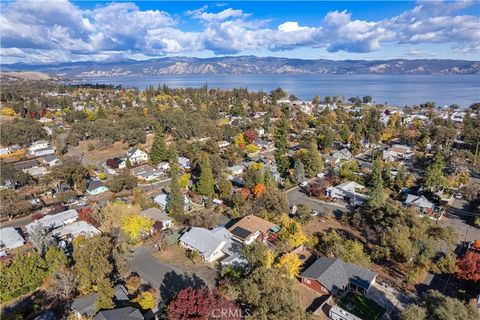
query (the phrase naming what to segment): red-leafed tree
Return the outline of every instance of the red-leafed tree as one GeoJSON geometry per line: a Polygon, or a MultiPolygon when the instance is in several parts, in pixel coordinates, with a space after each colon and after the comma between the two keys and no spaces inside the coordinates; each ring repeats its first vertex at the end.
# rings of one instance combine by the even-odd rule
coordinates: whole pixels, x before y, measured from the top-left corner
{"type": "Polygon", "coordinates": [[[248,129],[250,130],[246,130],[245,135],[246,138],[249,144],[252,144],[255,140],[257,138],[257,134],[254,130],[248,129]]]}
{"type": "Polygon", "coordinates": [[[207,319],[211,314],[213,307],[213,298],[208,288],[193,289],[191,286],[180,291],[172,301],[168,304],[168,319],[173,320],[196,319],[207,319]]]}
{"type": "Polygon", "coordinates": [[[456,274],[458,278],[469,281],[480,281],[480,254],[474,251],[470,251],[461,259],[457,260],[457,270],[456,274]]]}
{"type": "Polygon", "coordinates": [[[96,220],[92,217],[93,210],[91,208],[85,207],[87,208],[82,208],[78,210],[78,220],[87,222],[88,223],[93,225],[98,226],[98,224],[96,220]]]}
{"type": "Polygon", "coordinates": [[[218,290],[214,290],[212,294],[214,302],[214,307],[211,312],[211,318],[216,319],[214,318],[219,318],[223,320],[239,320],[244,319],[245,314],[242,309],[234,303],[223,296],[218,290]]]}
{"type": "Polygon", "coordinates": [[[247,188],[242,188],[237,192],[241,192],[239,193],[244,197],[242,198],[247,199],[250,195],[251,193],[249,189],[247,188]]]}
{"type": "Polygon", "coordinates": [[[243,311],[236,305],[227,299],[216,290],[211,291],[206,287],[195,289],[190,286],[187,288],[180,291],[168,306],[168,319],[171,320],[198,319],[220,318],[226,320],[238,320],[243,319],[243,311]]]}

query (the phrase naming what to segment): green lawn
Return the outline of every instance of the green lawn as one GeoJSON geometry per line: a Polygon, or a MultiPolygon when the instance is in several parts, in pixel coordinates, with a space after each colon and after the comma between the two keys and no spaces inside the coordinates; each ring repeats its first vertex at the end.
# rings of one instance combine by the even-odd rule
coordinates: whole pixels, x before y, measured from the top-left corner
{"type": "Polygon", "coordinates": [[[343,298],[338,301],[338,305],[343,309],[350,312],[356,316],[362,319],[369,320],[376,320],[381,318],[385,311],[385,310],[373,301],[359,294],[348,292],[343,298]]]}

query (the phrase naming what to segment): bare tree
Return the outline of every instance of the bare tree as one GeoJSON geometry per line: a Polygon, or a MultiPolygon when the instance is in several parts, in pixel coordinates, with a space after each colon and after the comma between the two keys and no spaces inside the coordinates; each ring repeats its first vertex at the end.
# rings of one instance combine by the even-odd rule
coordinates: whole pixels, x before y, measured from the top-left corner
{"type": "Polygon", "coordinates": [[[157,221],[154,225],[153,227],[154,231],[153,232],[152,237],[159,251],[163,251],[167,244],[167,232],[164,230],[162,230],[163,226],[162,222],[157,221]]]}
{"type": "Polygon", "coordinates": [[[51,285],[48,291],[49,296],[55,299],[63,301],[68,301],[72,297],[76,290],[78,283],[78,278],[76,274],[70,268],[64,268],[55,272],[52,277],[51,285]]]}

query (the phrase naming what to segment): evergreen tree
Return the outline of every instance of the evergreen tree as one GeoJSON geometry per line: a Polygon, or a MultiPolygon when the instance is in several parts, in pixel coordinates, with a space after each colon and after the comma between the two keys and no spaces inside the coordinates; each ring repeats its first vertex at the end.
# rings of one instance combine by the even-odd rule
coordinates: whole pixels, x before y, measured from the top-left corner
{"type": "Polygon", "coordinates": [[[299,160],[297,159],[294,165],[295,175],[295,181],[298,183],[305,181],[305,172],[303,163],[299,160]]]}
{"type": "Polygon", "coordinates": [[[289,160],[287,156],[288,148],[288,134],[287,119],[283,118],[275,132],[274,140],[275,146],[275,153],[274,153],[278,171],[282,176],[285,176],[287,171],[289,167],[289,160]]]}
{"type": "Polygon", "coordinates": [[[96,117],[98,119],[103,119],[107,118],[107,116],[105,112],[105,111],[102,106],[99,106],[97,110],[96,117]]]}
{"type": "Polygon", "coordinates": [[[312,142],[309,143],[308,150],[308,167],[306,168],[306,172],[308,176],[314,176],[323,170],[323,160],[319,151],[316,143],[312,141],[312,142]]]}
{"type": "Polygon", "coordinates": [[[115,294],[115,290],[109,280],[105,278],[98,282],[98,294],[97,299],[95,302],[95,311],[105,310],[112,309],[116,306],[115,305],[113,301],[113,298],[115,294]]]}
{"type": "Polygon", "coordinates": [[[263,183],[264,183],[264,175],[262,169],[255,166],[256,165],[251,165],[247,170],[243,177],[245,187],[249,189],[253,189],[256,185],[263,183]]]}
{"type": "Polygon", "coordinates": [[[392,176],[390,168],[387,164],[384,164],[382,172],[382,176],[385,188],[386,187],[390,187],[392,183],[392,176]]]}
{"type": "Polygon", "coordinates": [[[397,176],[395,178],[395,184],[397,187],[397,188],[401,189],[405,187],[406,187],[407,180],[408,178],[408,174],[405,166],[400,166],[398,170],[397,176]]]}
{"type": "Polygon", "coordinates": [[[275,182],[272,175],[269,167],[266,167],[264,170],[264,183],[266,187],[273,187],[275,183],[275,182]]]}
{"type": "Polygon", "coordinates": [[[219,195],[222,200],[226,200],[229,199],[233,191],[233,187],[231,182],[228,180],[224,178],[221,178],[218,183],[218,187],[219,195]]]}
{"type": "Polygon", "coordinates": [[[175,151],[171,153],[170,168],[170,176],[171,180],[170,185],[170,192],[168,196],[168,200],[166,210],[170,213],[176,215],[183,214],[184,210],[184,197],[181,191],[181,188],[178,181],[178,171],[179,173],[178,158],[175,151]]]}
{"type": "Polygon", "coordinates": [[[371,189],[369,193],[368,204],[371,207],[375,208],[379,208],[385,205],[386,201],[386,195],[384,191],[382,172],[383,170],[383,161],[378,157],[374,162],[373,170],[372,175],[372,185],[371,189]]]}
{"type": "Polygon", "coordinates": [[[152,146],[150,153],[150,160],[153,165],[157,165],[161,162],[163,161],[167,161],[169,157],[168,152],[168,151],[165,140],[165,136],[161,129],[157,128],[155,132],[155,136],[153,141],[152,146]]]}
{"type": "Polygon", "coordinates": [[[214,180],[211,167],[210,161],[208,156],[205,152],[202,156],[200,164],[200,177],[197,186],[197,190],[199,194],[206,196],[212,196],[214,193],[214,180]]]}
{"type": "Polygon", "coordinates": [[[438,149],[434,156],[432,161],[428,167],[425,173],[424,180],[424,186],[431,191],[437,191],[441,189],[447,185],[447,180],[444,175],[443,171],[445,167],[445,164],[441,153],[438,149]]]}

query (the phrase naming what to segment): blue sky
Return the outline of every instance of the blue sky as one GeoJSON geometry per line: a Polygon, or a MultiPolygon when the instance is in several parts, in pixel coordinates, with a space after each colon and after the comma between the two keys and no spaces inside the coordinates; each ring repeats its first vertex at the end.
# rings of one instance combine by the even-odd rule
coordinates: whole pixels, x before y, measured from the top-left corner
{"type": "Polygon", "coordinates": [[[456,1],[263,1],[236,1],[214,2],[192,1],[152,1],[134,2],[124,1],[110,2],[57,0],[53,1],[2,1],[0,18],[1,32],[1,63],[49,63],[73,61],[106,61],[114,59],[146,59],[167,56],[184,56],[207,57],[227,55],[243,55],[274,56],[313,59],[342,59],[445,58],[480,60],[480,3],[474,0],[456,1]]]}

